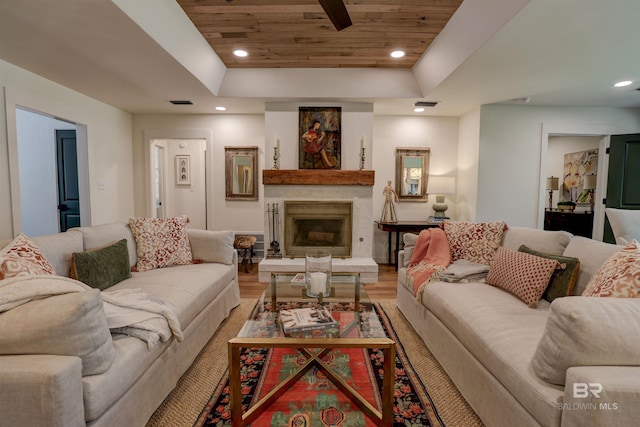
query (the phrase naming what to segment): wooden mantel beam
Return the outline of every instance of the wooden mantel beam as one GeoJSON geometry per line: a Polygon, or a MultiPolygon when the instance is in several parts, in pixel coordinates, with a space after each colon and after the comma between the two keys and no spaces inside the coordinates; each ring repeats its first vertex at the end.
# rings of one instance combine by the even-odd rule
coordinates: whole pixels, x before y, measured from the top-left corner
{"type": "Polygon", "coordinates": [[[352,185],[373,186],[375,179],[375,171],[371,170],[331,170],[313,169],[291,170],[263,170],[263,185],[352,185]]]}

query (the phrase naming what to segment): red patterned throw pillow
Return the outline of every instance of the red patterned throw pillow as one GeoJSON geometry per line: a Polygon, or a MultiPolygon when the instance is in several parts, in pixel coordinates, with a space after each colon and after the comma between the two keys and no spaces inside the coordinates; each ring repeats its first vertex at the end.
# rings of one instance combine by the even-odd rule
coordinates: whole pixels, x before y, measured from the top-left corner
{"type": "Polygon", "coordinates": [[[549,283],[554,270],[561,265],[557,260],[548,259],[529,254],[500,247],[497,251],[486,278],[486,283],[503,289],[522,300],[530,307],[536,307],[549,283]]]}
{"type": "Polygon", "coordinates": [[[486,265],[490,265],[496,251],[501,244],[504,232],[507,228],[506,222],[502,221],[483,223],[479,223],[460,221],[444,221],[443,225],[449,244],[452,258],[452,262],[463,259],[486,265]]]}
{"type": "Polygon", "coordinates": [[[191,248],[188,238],[186,227],[188,220],[187,215],[170,218],[130,218],[129,224],[136,243],[138,260],[135,269],[139,272],[176,265],[193,264],[191,248]]]}
{"type": "Polygon", "coordinates": [[[640,252],[637,241],[633,240],[617,252],[610,257],[605,262],[591,279],[584,291],[582,296],[601,297],[611,297],[634,298],[640,297],[640,252]]]}
{"type": "Polygon", "coordinates": [[[10,243],[0,251],[0,280],[18,276],[33,275],[56,275],[55,270],[40,250],[26,235],[21,233],[10,243]]]}

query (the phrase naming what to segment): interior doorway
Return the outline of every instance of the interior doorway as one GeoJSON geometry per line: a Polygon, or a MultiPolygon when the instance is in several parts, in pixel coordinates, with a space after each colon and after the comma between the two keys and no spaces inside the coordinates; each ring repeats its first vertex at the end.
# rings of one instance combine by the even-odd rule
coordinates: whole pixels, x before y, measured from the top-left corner
{"type": "Polygon", "coordinates": [[[151,198],[153,205],[151,211],[153,217],[172,217],[186,214],[190,219],[189,228],[207,229],[206,143],[206,139],[150,139],[151,198]]]}
{"type": "Polygon", "coordinates": [[[21,231],[30,236],[35,236],[58,233],[71,226],[80,226],[80,213],[81,193],[78,188],[79,180],[84,179],[82,174],[78,174],[78,162],[87,161],[81,156],[77,156],[76,124],[56,118],[46,114],[23,108],[16,108],[16,122],[18,177],[21,231]],[[61,171],[65,176],[62,181],[58,179],[58,160],[61,154],[67,159],[61,159],[66,165],[66,171],[61,171]],[[63,214],[61,218],[59,208],[66,203],[59,201],[59,194],[68,199],[68,218],[63,214]],[[62,152],[58,151],[56,136],[57,131],[63,137],[62,152]],[[62,192],[58,188],[60,181],[63,186],[62,192]],[[61,221],[67,225],[61,227],[61,221]]]}
{"type": "Polygon", "coordinates": [[[80,196],[79,192],[76,131],[74,130],[55,130],[56,148],[56,164],[58,201],[59,231],[63,232],[70,228],[76,227],[80,227],[80,196]]]}
{"type": "MultiPolygon", "coordinates": [[[[543,125],[540,165],[540,180],[539,207],[538,228],[544,228],[545,209],[549,208],[549,191],[546,187],[547,178],[554,176],[559,178],[560,189],[552,191],[552,206],[557,207],[557,202],[561,200],[567,200],[567,195],[562,193],[562,185],[564,177],[564,155],[591,150],[596,150],[598,154],[596,170],[596,187],[592,195],[594,201],[593,214],[592,239],[602,240],[604,225],[604,206],[599,202],[605,197],[606,193],[608,164],[606,150],[609,146],[610,134],[609,130],[601,127],[594,127],[590,130],[588,126],[583,129],[549,129],[543,125]]],[[[582,205],[581,209],[589,210],[591,208],[582,205]]]]}

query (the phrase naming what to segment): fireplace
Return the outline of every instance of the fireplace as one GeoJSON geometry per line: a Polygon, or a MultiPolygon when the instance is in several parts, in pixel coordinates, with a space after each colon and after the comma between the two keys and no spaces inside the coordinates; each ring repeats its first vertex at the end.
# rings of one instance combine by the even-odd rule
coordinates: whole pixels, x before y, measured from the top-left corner
{"type": "Polygon", "coordinates": [[[322,248],[331,250],[333,257],[340,258],[352,257],[352,221],[353,209],[351,201],[284,201],[284,229],[283,244],[285,257],[304,257],[308,250],[322,248]]]}

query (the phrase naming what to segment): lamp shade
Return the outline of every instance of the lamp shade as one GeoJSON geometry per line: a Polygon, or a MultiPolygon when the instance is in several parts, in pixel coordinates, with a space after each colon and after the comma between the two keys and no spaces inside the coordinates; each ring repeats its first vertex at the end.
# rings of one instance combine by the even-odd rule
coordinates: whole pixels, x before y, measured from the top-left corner
{"type": "Polygon", "coordinates": [[[597,176],[598,175],[586,175],[582,178],[584,179],[583,184],[583,189],[586,190],[591,190],[596,188],[597,176]]]}
{"type": "Polygon", "coordinates": [[[428,181],[427,193],[432,194],[446,194],[455,193],[455,178],[448,176],[429,176],[428,181]]]}
{"type": "Polygon", "coordinates": [[[546,178],[546,190],[558,190],[559,188],[559,179],[560,178],[551,176],[551,177],[546,178]]]}

